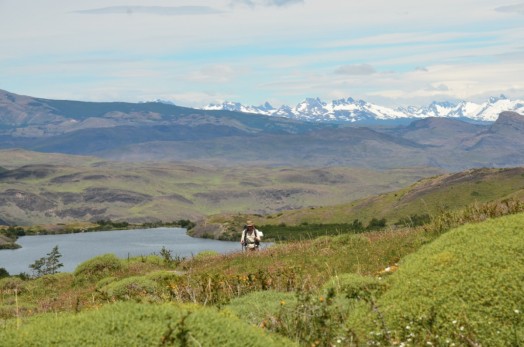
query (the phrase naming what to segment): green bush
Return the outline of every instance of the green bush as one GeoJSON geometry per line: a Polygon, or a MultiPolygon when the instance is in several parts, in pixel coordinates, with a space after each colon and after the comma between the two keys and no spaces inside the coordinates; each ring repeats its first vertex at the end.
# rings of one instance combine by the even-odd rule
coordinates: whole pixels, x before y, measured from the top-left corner
{"type": "Polygon", "coordinates": [[[332,277],[324,286],[323,289],[326,293],[332,290],[338,295],[343,295],[346,299],[363,300],[367,302],[376,300],[387,288],[385,281],[378,278],[349,273],[332,277]]]}
{"type": "Polygon", "coordinates": [[[81,283],[85,281],[94,281],[109,276],[122,269],[123,265],[122,261],[113,254],[105,254],[93,258],[86,261],[78,265],[74,272],[75,283],[81,283]]]}
{"type": "Polygon", "coordinates": [[[140,263],[150,264],[154,265],[161,266],[163,265],[165,261],[164,260],[161,256],[152,254],[153,255],[140,256],[129,258],[128,261],[129,264],[140,263]]]}
{"type": "MultiPolygon", "coordinates": [[[[524,228],[524,213],[490,220],[482,223],[462,226],[445,234],[419,251],[405,258],[398,271],[389,277],[391,288],[378,301],[393,341],[408,343],[416,345],[448,345],[452,343],[459,345],[505,346],[518,346],[524,344],[524,319],[522,318],[524,305],[524,228]]],[[[376,336],[384,337],[385,331],[375,331],[376,336]]]]}
{"type": "Polygon", "coordinates": [[[161,271],[155,271],[145,275],[146,278],[153,281],[159,285],[163,287],[168,286],[172,283],[177,281],[178,280],[180,276],[175,273],[176,272],[170,271],[165,271],[159,270],[161,271]]]}
{"type": "Polygon", "coordinates": [[[99,291],[106,286],[113,282],[118,281],[118,278],[110,276],[108,277],[106,277],[100,280],[96,283],[96,290],[99,291]]]}
{"type": "Polygon", "coordinates": [[[19,294],[25,291],[26,283],[26,282],[21,279],[17,277],[8,277],[6,278],[0,279],[0,292],[3,294],[10,293],[14,293],[15,291],[19,294]]]}
{"type": "Polygon", "coordinates": [[[350,308],[347,303],[337,299],[334,290],[329,290],[325,295],[312,292],[298,292],[294,303],[289,304],[282,301],[277,314],[270,316],[261,324],[268,329],[294,340],[302,345],[307,346],[329,347],[338,345],[347,346],[355,346],[358,342],[352,329],[346,329],[345,324],[350,308]]]}
{"type": "Polygon", "coordinates": [[[100,310],[83,312],[76,314],[47,314],[28,319],[18,330],[14,321],[0,328],[0,341],[7,346],[254,346],[268,347],[275,346],[293,346],[293,342],[274,334],[270,334],[246,323],[233,316],[221,313],[214,309],[185,305],[164,304],[159,305],[128,303],[118,303],[104,306],[100,310]]]}
{"type": "Polygon", "coordinates": [[[133,276],[117,281],[113,281],[102,287],[98,291],[104,295],[107,298],[111,300],[124,300],[147,301],[156,301],[160,295],[160,289],[156,282],[141,276],[133,276]]]}
{"type": "Polygon", "coordinates": [[[256,325],[260,325],[264,320],[277,315],[280,309],[283,304],[292,305],[296,303],[296,296],[294,293],[286,292],[279,292],[270,290],[268,291],[259,291],[250,293],[238,298],[233,299],[226,307],[243,320],[256,325]]]}

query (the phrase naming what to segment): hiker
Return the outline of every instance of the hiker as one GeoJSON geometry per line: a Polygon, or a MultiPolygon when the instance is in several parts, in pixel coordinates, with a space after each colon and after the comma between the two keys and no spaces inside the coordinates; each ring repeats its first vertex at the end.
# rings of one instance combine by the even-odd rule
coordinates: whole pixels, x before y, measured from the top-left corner
{"type": "Polygon", "coordinates": [[[244,229],[242,232],[242,236],[240,242],[242,246],[248,250],[253,251],[257,250],[260,244],[261,238],[263,236],[262,232],[256,229],[252,221],[247,221],[246,226],[245,224],[244,229]]]}

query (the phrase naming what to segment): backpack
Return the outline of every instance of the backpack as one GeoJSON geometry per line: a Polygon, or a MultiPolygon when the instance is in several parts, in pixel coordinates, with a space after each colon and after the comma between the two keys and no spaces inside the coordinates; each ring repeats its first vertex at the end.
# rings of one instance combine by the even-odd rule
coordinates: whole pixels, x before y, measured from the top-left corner
{"type": "MultiPolygon", "coordinates": [[[[257,240],[258,235],[257,234],[257,230],[258,229],[254,228],[255,243],[255,247],[259,247],[261,241],[257,240]]],[[[246,243],[246,239],[247,227],[245,224],[243,232],[243,237],[244,243],[246,243]]]]}

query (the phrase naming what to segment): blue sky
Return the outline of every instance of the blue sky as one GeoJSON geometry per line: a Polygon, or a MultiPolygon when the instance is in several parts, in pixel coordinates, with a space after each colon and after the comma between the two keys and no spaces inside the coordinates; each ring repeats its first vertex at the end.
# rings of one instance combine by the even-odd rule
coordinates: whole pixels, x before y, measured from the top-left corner
{"type": "Polygon", "coordinates": [[[294,105],[309,96],[328,100],[351,97],[389,106],[425,105],[434,100],[459,100],[484,101],[490,96],[504,94],[513,99],[524,99],[524,2],[499,0],[382,1],[324,0],[202,0],[173,1],[91,0],[0,0],[0,89],[37,97],[94,101],[142,101],[159,99],[170,100],[179,105],[196,107],[227,100],[257,105],[267,101],[277,106],[283,104],[294,105]]]}

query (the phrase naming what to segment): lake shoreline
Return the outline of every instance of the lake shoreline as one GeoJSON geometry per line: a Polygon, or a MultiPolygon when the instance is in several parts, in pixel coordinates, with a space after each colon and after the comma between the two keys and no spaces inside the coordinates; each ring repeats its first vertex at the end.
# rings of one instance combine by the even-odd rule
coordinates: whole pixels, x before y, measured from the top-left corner
{"type": "Polygon", "coordinates": [[[0,268],[4,268],[11,274],[31,271],[28,266],[46,255],[56,246],[62,256],[61,261],[64,265],[63,272],[73,272],[78,264],[99,255],[111,253],[124,260],[129,257],[159,255],[163,248],[170,250],[174,257],[186,258],[194,256],[203,251],[213,250],[222,253],[232,252],[242,250],[237,242],[231,242],[190,237],[186,229],[177,227],[160,227],[158,228],[149,228],[122,230],[115,230],[96,232],[74,233],[51,235],[27,235],[19,238],[19,243],[23,248],[0,252],[0,268]]]}
{"type": "Polygon", "coordinates": [[[181,228],[186,229],[186,233],[196,224],[188,220],[181,220],[170,222],[158,222],[152,223],[132,224],[125,222],[113,222],[110,220],[101,220],[96,223],[84,222],[80,224],[71,224],[67,225],[63,224],[30,226],[25,228],[20,226],[10,226],[3,228],[0,234],[0,251],[18,249],[23,247],[16,243],[18,237],[23,236],[54,235],[70,234],[92,232],[123,230],[150,229],[165,227],[181,228]]]}

